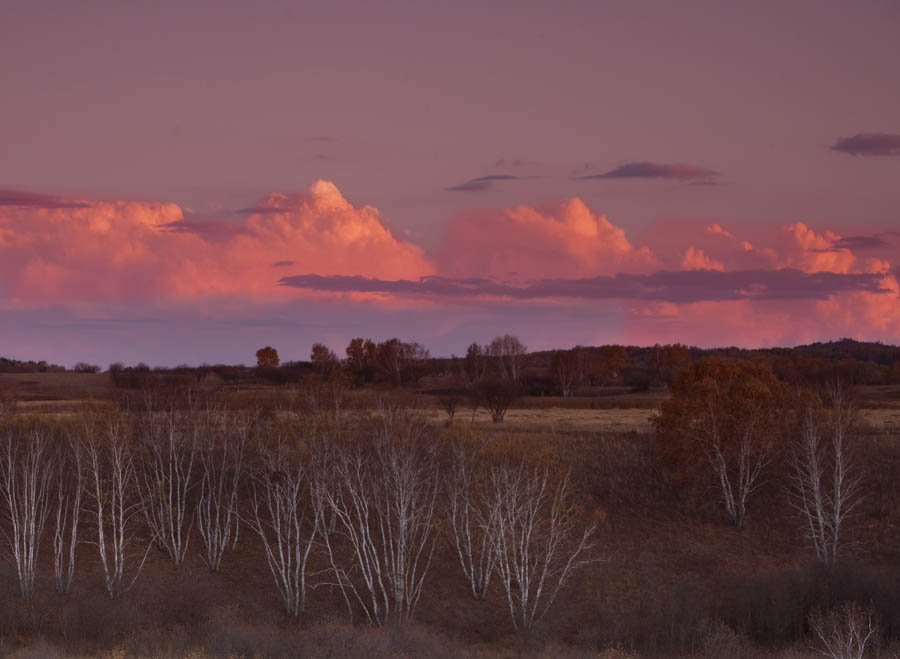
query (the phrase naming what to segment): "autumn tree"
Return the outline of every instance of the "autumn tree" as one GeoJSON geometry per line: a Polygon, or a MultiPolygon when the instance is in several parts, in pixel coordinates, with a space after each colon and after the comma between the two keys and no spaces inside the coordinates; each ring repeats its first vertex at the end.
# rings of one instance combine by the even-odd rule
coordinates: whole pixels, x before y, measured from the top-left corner
{"type": "Polygon", "coordinates": [[[689,347],[679,343],[663,345],[657,344],[652,347],[650,369],[654,379],[661,384],[670,384],[678,373],[690,365],[691,361],[689,347]]]}
{"type": "Polygon", "coordinates": [[[257,366],[260,368],[275,368],[279,366],[280,362],[277,350],[269,346],[260,349],[256,352],[257,362],[257,366]]]}
{"type": "Polygon", "coordinates": [[[731,523],[740,528],[746,512],[747,503],[762,482],[766,468],[777,454],[784,429],[787,388],[765,367],[751,362],[709,358],[683,371],[671,384],[671,397],[663,403],[656,419],[657,454],[675,482],[703,487],[715,484],[731,523]]]}
{"type": "Polygon", "coordinates": [[[337,356],[329,347],[319,342],[312,344],[310,359],[314,368],[320,375],[324,377],[331,373],[339,364],[337,356]]]}
{"type": "Polygon", "coordinates": [[[371,380],[376,361],[377,347],[372,340],[359,337],[351,340],[346,349],[345,367],[350,375],[360,384],[371,380]]]}
{"type": "Polygon", "coordinates": [[[585,365],[586,371],[585,375],[593,386],[606,386],[615,382],[620,376],[621,371],[625,368],[627,361],[627,352],[625,346],[615,345],[604,345],[597,351],[590,352],[585,365]]]}

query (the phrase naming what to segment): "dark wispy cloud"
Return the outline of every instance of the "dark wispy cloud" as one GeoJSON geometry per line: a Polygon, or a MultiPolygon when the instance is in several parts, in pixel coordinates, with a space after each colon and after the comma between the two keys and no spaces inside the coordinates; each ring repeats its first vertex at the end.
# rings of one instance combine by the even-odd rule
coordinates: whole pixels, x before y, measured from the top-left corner
{"type": "Polygon", "coordinates": [[[859,235],[857,236],[849,236],[843,237],[833,242],[832,247],[836,249],[860,250],[871,249],[879,249],[889,247],[889,243],[881,237],[877,235],[859,235]]]}
{"type": "Polygon", "coordinates": [[[483,191],[491,188],[498,182],[502,181],[519,180],[524,177],[502,174],[495,174],[472,179],[464,183],[452,187],[444,188],[448,191],[459,192],[472,192],[483,191]]]}
{"type": "Polygon", "coordinates": [[[662,179],[677,180],[687,182],[701,182],[707,184],[714,184],[721,173],[714,170],[685,163],[657,163],[644,161],[627,163],[606,172],[595,174],[578,176],[577,178],[588,180],[623,179],[635,178],[646,179],[662,179]]]}
{"type": "Polygon", "coordinates": [[[859,133],[853,136],[840,138],[829,148],[835,151],[857,156],[900,156],[900,134],[878,133],[859,133]]]}
{"type": "Polygon", "coordinates": [[[290,260],[280,260],[272,263],[272,267],[280,268],[281,267],[289,267],[294,265],[294,261],[290,260]]]}
{"type": "Polygon", "coordinates": [[[276,206],[253,206],[239,209],[233,212],[240,215],[258,214],[262,215],[283,213],[287,212],[286,209],[280,208],[276,206]]]}
{"type": "Polygon", "coordinates": [[[761,300],[826,299],[836,294],[852,292],[889,293],[882,285],[882,276],[877,274],[843,274],[827,272],[808,273],[793,269],[724,272],[708,270],[662,271],[647,275],[629,274],[570,279],[539,279],[520,287],[483,278],[424,277],[417,280],[386,280],[356,276],[326,276],[311,274],[284,277],[278,283],[283,286],[330,292],[362,292],[449,297],[468,297],[487,296],[531,300],[563,297],[593,300],[608,299],[625,299],[682,303],[734,300],[761,300]]]}
{"type": "Polygon", "coordinates": [[[175,233],[181,233],[196,234],[211,242],[218,243],[226,242],[238,234],[246,232],[246,227],[235,219],[235,211],[225,211],[221,214],[185,213],[182,219],[161,226],[159,230],[175,233]]]}
{"type": "Polygon", "coordinates": [[[48,209],[58,209],[85,208],[91,205],[87,203],[75,201],[71,201],[55,196],[8,189],[0,189],[0,206],[13,206],[48,209]]]}

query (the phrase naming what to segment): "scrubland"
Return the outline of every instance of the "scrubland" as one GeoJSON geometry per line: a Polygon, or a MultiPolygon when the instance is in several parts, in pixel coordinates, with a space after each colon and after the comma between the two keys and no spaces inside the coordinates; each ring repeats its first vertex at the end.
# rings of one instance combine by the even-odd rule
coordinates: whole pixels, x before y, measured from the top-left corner
{"type": "MultiPolygon", "coordinates": [[[[850,543],[840,562],[823,567],[814,555],[778,470],[767,472],[739,529],[727,522],[713,485],[682,488],[659,465],[652,421],[659,401],[639,407],[596,406],[596,401],[545,397],[519,400],[500,425],[462,405],[451,426],[433,398],[409,395],[402,402],[424,422],[423,438],[442,451],[461,437],[488,447],[489,464],[511,460],[548,468],[552,480],[569,474],[578,530],[596,523],[589,559],[562,586],[546,616],[528,629],[515,627],[501,582],[495,575],[482,601],[474,599],[458,559],[450,528],[445,476],[453,470],[450,454],[435,456],[434,554],[423,575],[421,595],[410,617],[371,622],[355,600],[352,618],[319,539],[311,553],[306,607],[299,616],[287,612],[266,560],[262,540],[252,529],[249,504],[253,479],[278,473],[262,466],[260,450],[249,445],[239,500],[241,523],[237,541],[224,552],[219,573],[207,568],[195,516],[199,486],[190,484],[185,525],[190,543],[180,566],[156,544],[144,515],[135,514],[127,557],[126,588],[110,599],[99,558],[94,517],[83,512],[71,591],[63,596],[55,592],[51,513],[40,549],[33,599],[22,600],[14,561],[7,558],[0,567],[4,603],[0,611],[0,653],[11,656],[322,656],[389,656],[812,657],[820,647],[811,624],[815,612],[839,611],[844,602],[856,603],[876,628],[865,656],[897,656],[900,629],[900,450],[893,431],[897,420],[890,395],[878,392],[878,407],[863,408],[859,435],[863,497],[844,531],[850,543]],[[148,545],[145,564],[135,571],[148,545]]],[[[136,405],[117,397],[99,375],[53,374],[43,382],[38,375],[19,378],[17,391],[25,393],[5,422],[28,417],[53,430],[58,441],[81,415],[136,405]]],[[[297,419],[296,432],[309,432],[311,419],[324,415],[319,429],[343,423],[311,409],[301,389],[291,386],[202,392],[224,408],[261,411],[269,419],[297,419]]],[[[363,419],[363,427],[375,427],[382,392],[349,392],[337,417],[363,419]]],[[[307,461],[309,450],[300,437],[292,452],[307,461]]],[[[350,567],[347,578],[357,580],[359,568],[350,567]]]]}

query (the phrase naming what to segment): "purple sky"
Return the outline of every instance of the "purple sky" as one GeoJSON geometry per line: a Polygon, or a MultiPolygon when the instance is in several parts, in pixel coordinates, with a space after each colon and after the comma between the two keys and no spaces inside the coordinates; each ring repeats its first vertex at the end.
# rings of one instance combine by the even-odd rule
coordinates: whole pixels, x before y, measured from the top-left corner
{"type": "MultiPolygon", "coordinates": [[[[795,222],[842,237],[877,234],[900,226],[900,4],[892,1],[832,2],[368,2],[24,2],[4,1],[0,23],[0,191],[94,201],[129,199],[175,202],[188,218],[218,227],[240,222],[272,192],[300,193],[320,178],[334,183],[353,207],[373,206],[395,238],[417,244],[426,255],[445,254],[458,218],[523,206],[540,209],[576,197],[625,232],[630,242],[661,254],[673,240],[680,251],[695,243],[682,237],[681,227],[717,223],[755,243],[795,222]]],[[[305,358],[311,341],[327,337],[338,351],[351,333],[419,339],[439,355],[464,351],[466,344],[514,329],[534,348],[580,342],[665,339],[716,343],[797,341],[846,333],[845,326],[742,337],[690,333],[671,337],[671,328],[623,332],[643,312],[606,302],[551,302],[568,324],[557,339],[545,308],[514,300],[501,305],[439,300],[367,308],[377,302],[315,297],[312,313],[244,291],[228,293],[232,312],[206,311],[210,297],[177,309],[164,295],[113,301],[85,292],[90,308],[48,294],[40,305],[15,302],[13,272],[0,286],[0,355],[107,362],[249,361],[256,343],[279,343],[291,358],[305,358]],[[271,326],[264,333],[247,323],[253,318],[271,326]],[[172,341],[158,341],[160,325],[172,341]]],[[[311,274],[368,276],[386,280],[414,279],[411,271],[322,271],[289,254],[271,259],[297,262],[274,277],[311,274]]],[[[613,275],[599,265],[593,269],[518,272],[535,278],[613,275]]],[[[858,336],[900,341],[899,324],[858,336]]],[[[890,239],[878,256],[893,266],[898,250],[890,239]]],[[[0,218],[0,260],[24,253],[23,244],[4,250],[0,218]]],[[[859,259],[845,274],[872,270],[859,259]]],[[[654,272],[673,268],[661,255],[654,272]]]]}

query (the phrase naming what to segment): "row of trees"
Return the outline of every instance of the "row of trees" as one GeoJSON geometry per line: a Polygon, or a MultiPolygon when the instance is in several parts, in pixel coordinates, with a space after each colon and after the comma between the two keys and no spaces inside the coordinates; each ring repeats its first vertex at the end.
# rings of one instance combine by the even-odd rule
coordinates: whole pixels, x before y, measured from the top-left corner
{"type": "Polygon", "coordinates": [[[339,592],[351,619],[361,618],[378,625],[414,617],[437,547],[449,537],[475,598],[486,598],[491,577],[497,579],[515,628],[527,629],[545,616],[564,583],[584,565],[595,559],[596,525],[578,503],[567,471],[558,465],[535,462],[522,452],[493,450],[490,444],[457,434],[440,443],[418,412],[384,398],[374,413],[353,417],[336,414],[303,415],[287,411],[265,417],[193,398],[185,407],[168,398],[147,397],[127,409],[80,416],[76,421],[53,426],[13,415],[0,425],[0,498],[3,530],[23,598],[31,599],[44,550],[50,552],[58,593],[68,594],[83,563],[82,548],[92,545],[108,597],[117,598],[132,585],[151,550],[162,552],[177,566],[183,563],[194,542],[210,571],[222,570],[223,556],[235,546],[243,528],[256,538],[286,613],[300,617],[314,585],[328,585],[339,592]]]}

